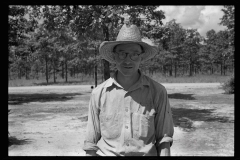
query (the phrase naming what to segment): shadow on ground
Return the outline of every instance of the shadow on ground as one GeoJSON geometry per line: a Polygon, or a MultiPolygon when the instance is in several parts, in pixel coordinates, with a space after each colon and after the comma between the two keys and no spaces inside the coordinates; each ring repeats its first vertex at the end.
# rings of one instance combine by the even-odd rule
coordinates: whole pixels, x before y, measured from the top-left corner
{"type": "Polygon", "coordinates": [[[193,121],[216,122],[225,123],[234,123],[234,120],[230,120],[229,117],[225,117],[212,115],[212,114],[215,109],[195,109],[177,108],[171,108],[172,112],[173,119],[175,127],[177,127],[177,126],[187,130],[190,129],[194,129],[193,125],[192,127],[193,121]]]}
{"type": "Polygon", "coordinates": [[[17,139],[17,138],[13,136],[9,136],[8,139],[8,147],[10,147],[12,145],[20,145],[29,144],[31,141],[28,139],[17,139]]]}
{"type": "Polygon", "coordinates": [[[40,86],[45,85],[43,86],[54,85],[75,85],[73,84],[79,85],[83,82],[85,81],[69,81],[67,82],[57,82],[53,83],[55,82],[51,82],[45,83],[47,82],[37,83],[32,83],[36,86],[40,86]]]}
{"type": "Polygon", "coordinates": [[[13,105],[21,105],[23,103],[38,102],[42,102],[59,101],[66,101],[71,99],[75,96],[80,95],[84,95],[81,93],[70,93],[58,94],[54,93],[44,94],[40,94],[36,93],[32,94],[12,94],[10,93],[8,97],[8,104],[13,105]]]}
{"type": "Polygon", "coordinates": [[[168,98],[172,99],[176,99],[191,100],[197,100],[193,97],[191,96],[194,94],[186,94],[178,93],[174,93],[172,94],[168,94],[168,98]]]}

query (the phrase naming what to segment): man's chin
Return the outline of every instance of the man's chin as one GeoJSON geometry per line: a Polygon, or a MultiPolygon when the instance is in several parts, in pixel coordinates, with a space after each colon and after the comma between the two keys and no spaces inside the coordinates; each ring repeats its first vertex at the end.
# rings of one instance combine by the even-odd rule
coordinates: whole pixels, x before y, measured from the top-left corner
{"type": "Polygon", "coordinates": [[[121,72],[123,76],[129,77],[134,75],[136,71],[137,72],[138,71],[130,70],[122,70],[119,72],[121,72]]]}

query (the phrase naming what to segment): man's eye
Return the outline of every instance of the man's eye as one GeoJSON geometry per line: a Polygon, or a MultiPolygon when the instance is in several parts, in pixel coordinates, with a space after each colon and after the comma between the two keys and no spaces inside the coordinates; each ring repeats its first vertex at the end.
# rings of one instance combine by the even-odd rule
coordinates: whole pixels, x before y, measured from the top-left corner
{"type": "Polygon", "coordinates": [[[141,53],[133,53],[133,55],[137,56],[141,53]]]}

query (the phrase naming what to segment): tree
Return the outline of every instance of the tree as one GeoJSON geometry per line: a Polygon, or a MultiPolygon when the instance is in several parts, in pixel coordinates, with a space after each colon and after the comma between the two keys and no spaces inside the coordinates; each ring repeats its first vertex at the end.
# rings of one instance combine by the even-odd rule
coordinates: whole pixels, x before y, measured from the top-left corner
{"type": "Polygon", "coordinates": [[[221,19],[220,25],[221,23],[222,25],[227,27],[227,29],[229,32],[229,37],[231,46],[234,46],[234,42],[235,28],[235,6],[229,5],[225,5],[223,9],[222,10],[224,13],[223,17],[221,19]]]}
{"type": "MultiPolygon", "coordinates": [[[[232,59],[232,64],[234,65],[234,57],[235,47],[234,43],[235,27],[235,6],[231,5],[225,5],[223,9],[222,10],[224,13],[223,17],[221,19],[220,25],[221,24],[227,27],[228,34],[229,34],[228,38],[229,44],[228,51],[230,59],[232,59]]],[[[232,67],[234,68],[234,66],[232,67]]]]}
{"type": "Polygon", "coordinates": [[[194,66],[194,65],[199,57],[198,52],[199,54],[200,45],[200,41],[202,41],[202,38],[199,33],[196,29],[187,29],[186,32],[186,40],[184,42],[184,49],[183,47],[184,53],[184,58],[189,66],[189,76],[193,76],[194,66]]]}
{"type": "MultiPolygon", "coordinates": [[[[152,39],[153,38],[158,45],[159,49],[160,49],[159,56],[155,56],[160,59],[164,59],[165,60],[161,63],[164,64],[163,71],[165,72],[166,65],[167,66],[169,66],[169,75],[172,76],[173,67],[172,67],[174,64],[175,68],[175,78],[177,75],[177,69],[181,59],[183,52],[183,50],[182,50],[186,34],[185,31],[179,23],[178,22],[177,24],[175,19],[172,20],[168,22],[162,27],[158,26],[154,27],[150,33],[152,39]],[[164,51],[164,55],[160,53],[164,51]]],[[[159,62],[162,60],[158,60],[159,62]]]]}
{"type": "Polygon", "coordinates": [[[170,33],[169,36],[169,41],[167,42],[169,47],[169,51],[172,56],[171,61],[171,74],[169,75],[172,75],[172,66],[174,63],[175,69],[175,78],[177,75],[177,67],[179,63],[182,58],[181,59],[183,52],[183,45],[185,40],[186,34],[185,30],[182,27],[178,22],[177,24],[175,19],[172,20],[166,23],[166,27],[169,28],[170,33]]]}
{"type": "Polygon", "coordinates": [[[227,59],[229,59],[231,55],[230,56],[229,49],[229,41],[225,41],[230,38],[229,37],[228,31],[224,30],[226,31],[219,31],[216,35],[217,39],[216,37],[216,47],[218,55],[217,57],[218,57],[219,62],[221,65],[221,75],[225,75],[226,63],[227,59]]]}
{"type": "MultiPolygon", "coordinates": [[[[151,26],[158,25],[162,24],[161,20],[165,17],[162,11],[154,11],[159,6],[142,6],[112,5],[97,5],[79,6],[73,5],[75,6],[61,6],[61,10],[65,10],[65,14],[71,17],[72,21],[71,28],[75,31],[79,38],[83,36],[86,32],[91,30],[93,28],[99,28],[102,32],[102,36],[104,41],[115,40],[118,31],[123,23],[123,15],[126,14],[130,15],[132,22],[141,28],[145,28],[145,32],[147,35],[147,31],[151,30],[151,26]],[[155,20],[155,24],[151,25],[151,21],[155,20]]],[[[104,65],[104,80],[109,79],[110,75],[109,63],[103,59],[104,65]]]]}
{"type": "Polygon", "coordinates": [[[218,62],[217,61],[217,49],[216,42],[217,38],[215,30],[211,29],[213,30],[209,30],[206,34],[205,44],[206,43],[205,49],[206,57],[206,63],[212,67],[210,67],[211,69],[211,74],[215,73],[214,72],[214,63],[218,62]]]}
{"type": "MultiPolygon", "coordinates": [[[[17,47],[23,43],[24,39],[28,37],[26,36],[28,32],[33,31],[34,27],[34,21],[29,21],[24,17],[27,12],[28,11],[26,6],[15,5],[11,5],[9,6],[8,23],[8,29],[9,27],[8,34],[8,38],[9,61],[8,65],[9,75],[9,80],[10,78],[10,72],[11,68],[10,67],[12,63],[14,63],[13,59],[14,60],[16,60],[15,49],[17,49],[17,47]]],[[[22,49],[24,48],[23,44],[21,47],[22,49]]],[[[16,56],[20,56],[22,55],[18,55],[16,56]]]]}
{"type": "MultiPolygon", "coordinates": [[[[19,23],[19,25],[23,24],[23,33],[18,35],[24,36],[20,38],[23,42],[23,38],[25,35],[26,40],[21,46],[11,47],[10,55],[14,57],[9,60],[16,60],[14,54],[19,53],[20,57],[25,51],[29,56],[38,57],[38,63],[35,59],[36,64],[29,63],[27,71],[35,71],[38,75],[38,70],[42,68],[45,70],[47,84],[52,72],[54,82],[56,82],[56,73],[60,64],[64,64],[65,67],[61,70],[65,72],[65,77],[67,82],[68,69],[70,72],[70,76],[74,75],[76,70],[86,73],[92,71],[91,65],[94,64],[95,72],[95,79],[97,76],[98,67],[100,58],[98,52],[99,44],[105,40],[114,41],[123,23],[125,15],[130,15],[132,23],[137,25],[142,31],[143,36],[147,36],[154,26],[162,25],[161,21],[164,17],[164,12],[154,10],[159,6],[151,6],[107,5],[74,5],[70,6],[66,5],[60,6],[54,5],[31,5],[33,6],[18,7],[19,10],[24,11],[20,16],[25,17],[24,23],[19,23]],[[94,51],[94,55],[88,55],[88,53],[94,51]],[[76,67],[80,67],[81,66],[85,69],[76,69],[76,67]],[[42,20],[42,24],[38,24],[38,20],[42,20]],[[29,33],[33,31],[33,35],[29,33]],[[89,62],[90,64],[86,64],[85,62],[89,62]],[[83,66],[79,64],[83,62],[83,66]]],[[[110,66],[108,62],[104,62],[104,78],[106,81],[114,67],[114,65],[110,66]]],[[[151,70],[155,70],[157,65],[157,61],[151,62],[151,70]]],[[[22,28],[15,26],[16,32],[17,34],[22,28]]],[[[21,61],[25,62],[22,57],[21,61]]],[[[10,23],[15,25],[15,22],[10,23]]],[[[20,65],[21,63],[15,63],[20,65]]]]}
{"type": "Polygon", "coordinates": [[[38,29],[33,36],[32,41],[34,44],[36,48],[36,50],[34,53],[35,56],[39,58],[39,60],[45,63],[45,72],[47,84],[49,79],[50,73],[49,75],[50,70],[50,66],[53,60],[55,60],[55,56],[54,55],[56,51],[52,48],[55,46],[55,40],[56,38],[49,32],[42,26],[44,25],[40,25],[38,29]]]}
{"type": "Polygon", "coordinates": [[[165,26],[161,27],[162,26],[154,26],[151,31],[148,32],[148,38],[153,39],[155,44],[157,44],[159,51],[157,56],[155,57],[159,59],[158,61],[161,65],[162,63],[162,70],[165,76],[166,74],[166,66],[170,65],[169,61],[172,57],[171,53],[169,51],[169,43],[168,43],[170,40],[170,28],[169,28],[165,26]]]}

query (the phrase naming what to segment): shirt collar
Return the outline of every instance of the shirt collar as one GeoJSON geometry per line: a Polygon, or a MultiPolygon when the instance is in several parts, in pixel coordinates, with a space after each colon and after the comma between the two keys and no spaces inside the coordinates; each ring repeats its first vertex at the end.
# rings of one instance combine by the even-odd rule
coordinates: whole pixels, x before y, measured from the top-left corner
{"type": "MultiPolygon", "coordinates": [[[[145,76],[140,70],[137,71],[140,73],[140,77],[138,81],[131,87],[129,88],[132,90],[139,88],[139,87],[148,86],[150,85],[145,76]]],[[[114,84],[121,88],[123,87],[117,82],[117,72],[119,71],[116,71],[113,76],[111,76],[105,86],[106,88],[112,86],[114,84]]]]}

